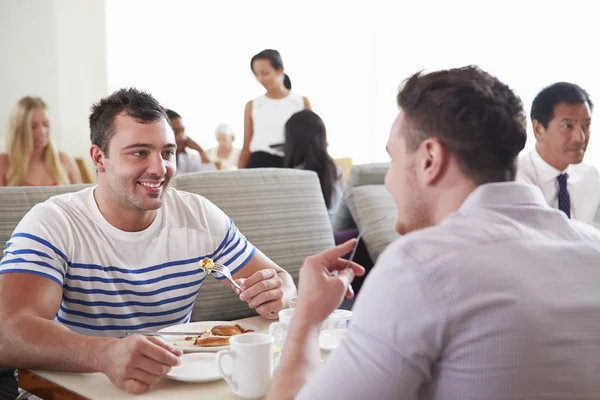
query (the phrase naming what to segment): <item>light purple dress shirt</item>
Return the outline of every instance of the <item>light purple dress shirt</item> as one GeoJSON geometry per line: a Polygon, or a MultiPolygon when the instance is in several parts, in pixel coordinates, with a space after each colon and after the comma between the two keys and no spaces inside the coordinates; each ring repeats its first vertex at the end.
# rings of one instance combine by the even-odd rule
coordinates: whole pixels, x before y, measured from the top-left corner
{"type": "Polygon", "coordinates": [[[531,185],[510,182],[481,185],[468,197],[458,211],[448,216],[440,225],[405,235],[392,243],[380,257],[361,290],[353,310],[354,314],[347,337],[309,381],[297,398],[302,399],[420,399],[471,400],[536,399],[553,400],[600,399],[600,231],[583,223],[567,219],[564,213],[549,207],[540,189],[531,185]]]}

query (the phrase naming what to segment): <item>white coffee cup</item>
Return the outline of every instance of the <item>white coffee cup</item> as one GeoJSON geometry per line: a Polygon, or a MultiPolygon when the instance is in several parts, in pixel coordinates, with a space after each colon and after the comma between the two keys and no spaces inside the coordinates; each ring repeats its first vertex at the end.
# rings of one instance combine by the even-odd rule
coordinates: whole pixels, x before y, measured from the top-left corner
{"type": "Polygon", "coordinates": [[[353,315],[352,311],[340,309],[335,309],[324,322],[322,328],[323,330],[328,329],[347,329],[349,326],[353,315]]]}
{"type": "Polygon", "coordinates": [[[272,351],[273,338],[270,334],[259,332],[253,332],[230,337],[230,350],[222,350],[217,353],[217,363],[221,374],[225,380],[230,386],[234,394],[238,397],[246,399],[256,399],[264,397],[268,389],[272,375],[273,349],[272,351]],[[231,374],[227,374],[224,370],[222,364],[223,357],[228,357],[232,359],[231,368],[231,374]]]}

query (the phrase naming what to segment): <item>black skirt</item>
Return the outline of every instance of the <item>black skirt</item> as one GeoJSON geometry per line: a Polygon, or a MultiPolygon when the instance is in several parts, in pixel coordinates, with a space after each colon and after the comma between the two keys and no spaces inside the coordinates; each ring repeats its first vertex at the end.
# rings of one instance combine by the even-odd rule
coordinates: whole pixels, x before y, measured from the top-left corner
{"type": "Polygon", "coordinates": [[[246,168],[283,168],[284,158],[267,152],[262,151],[252,152],[249,158],[246,168]]]}

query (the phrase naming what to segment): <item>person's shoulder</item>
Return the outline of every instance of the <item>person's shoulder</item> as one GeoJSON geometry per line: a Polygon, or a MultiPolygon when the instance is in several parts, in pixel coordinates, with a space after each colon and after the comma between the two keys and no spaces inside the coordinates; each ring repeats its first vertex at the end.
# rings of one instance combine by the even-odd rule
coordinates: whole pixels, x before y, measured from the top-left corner
{"type": "Polygon", "coordinates": [[[7,165],[8,165],[9,160],[9,156],[8,153],[2,152],[0,152],[0,166],[7,165]]]}
{"type": "Polygon", "coordinates": [[[66,224],[76,223],[75,221],[81,220],[81,217],[89,214],[86,205],[87,198],[94,187],[88,187],[79,191],[71,192],[53,196],[46,200],[33,206],[22,220],[25,223],[32,223],[36,225],[42,225],[46,227],[50,227],[54,226],[60,229],[66,224]]]}

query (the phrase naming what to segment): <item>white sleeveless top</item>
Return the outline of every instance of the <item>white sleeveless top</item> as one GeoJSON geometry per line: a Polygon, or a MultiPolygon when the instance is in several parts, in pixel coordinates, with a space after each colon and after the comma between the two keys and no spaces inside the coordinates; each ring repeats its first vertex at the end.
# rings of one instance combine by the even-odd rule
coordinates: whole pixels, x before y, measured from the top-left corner
{"type": "Polygon", "coordinates": [[[291,93],[284,98],[278,99],[269,98],[263,95],[253,99],[252,104],[253,136],[250,146],[251,152],[262,151],[281,156],[284,154],[279,150],[271,148],[270,145],[280,144],[284,144],[284,127],[289,118],[295,113],[304,109],[304,101],[302,96],[296,95],[291,93]]]}

